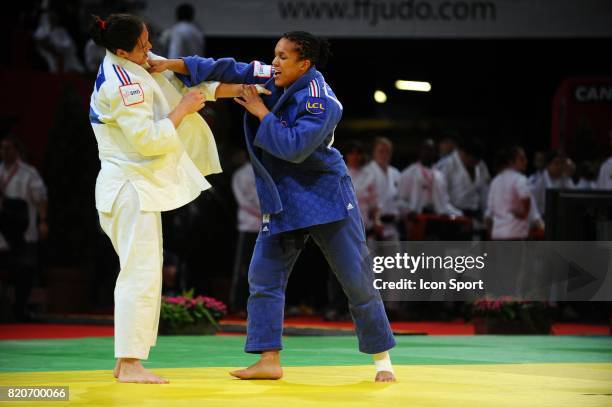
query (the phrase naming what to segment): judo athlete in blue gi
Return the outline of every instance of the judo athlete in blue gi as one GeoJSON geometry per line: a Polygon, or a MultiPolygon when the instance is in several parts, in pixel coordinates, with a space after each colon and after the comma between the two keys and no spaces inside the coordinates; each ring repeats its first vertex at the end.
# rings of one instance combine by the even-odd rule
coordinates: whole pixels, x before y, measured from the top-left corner
{"type": "Polygon", "coordinates": [[[333,147],[334,131],[342,115],[342,106],[316,67],[321,66],[328,54],[327,42],[304,32],[291,32],[283,35],[276,45],[273,66],[239,63],[229,58],[214,60],[209,58],[191,57],[152,65],[154,69],[171,69],[184,74],[182,79],[188,87],[209,79],[232,83],[263,83],[272,94],[261,98],[253,85],[244,85],[241,98],[234,99],[250,113],[245,115],[246,143],[255,172],[257,189],[263,216],[263,222],[254,250],[249,270],[248,328],[245,352],[261,354],[261,360],[248,368],[232,372],[233,376],[243,379],[279,379],[282,375],[280,356],[286,286],[291,271],[307,238],[312,238],[322,250],[347,295],[359,342],[360,351],[373,355],[377,369],[376,381],[395,381],[388,351],[395,342],[380,296],[372,284],[373,276],[363,225],[353,187],[341,154],[333,147]]]}

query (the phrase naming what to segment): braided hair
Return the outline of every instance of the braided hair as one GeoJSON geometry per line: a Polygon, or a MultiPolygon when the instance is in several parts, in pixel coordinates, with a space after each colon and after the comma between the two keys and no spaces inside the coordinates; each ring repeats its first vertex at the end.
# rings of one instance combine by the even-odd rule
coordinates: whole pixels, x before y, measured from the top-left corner
{"type": "Polygon", "coordinates": [[[296,46],[296,50],[302,60],[306,59],[311,61],[311,64],[319,69],[324,69],[331,55],[329,42],[326,39],[315,36],[310,33],[302,31],[292,31],[284,33],[281,37],[293,42],[296,46]]]}

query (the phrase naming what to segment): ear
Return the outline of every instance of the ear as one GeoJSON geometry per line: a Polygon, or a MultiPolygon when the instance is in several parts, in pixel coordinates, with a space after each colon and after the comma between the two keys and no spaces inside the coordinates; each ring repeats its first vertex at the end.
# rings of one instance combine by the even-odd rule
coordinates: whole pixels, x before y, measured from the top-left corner
{"type": "Polygon", "coordinates": [[[115,53],[118,56],[123,58],[127,58],[129,55],[129,53],[122,49],[117,49],[115,53]]]}
{"type": "Polygon", "coordinates": [[[308,70],[312,65],[311,61],[308,59],[303,59],[300,64],[300,68],[303,69],[304,72],[308,70]]]}

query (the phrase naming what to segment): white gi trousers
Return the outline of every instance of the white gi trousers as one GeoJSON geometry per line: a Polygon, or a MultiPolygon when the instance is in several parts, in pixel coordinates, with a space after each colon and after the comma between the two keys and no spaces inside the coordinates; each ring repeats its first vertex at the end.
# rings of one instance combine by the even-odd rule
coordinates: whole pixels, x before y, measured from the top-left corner
{"type": "Polygon", "coordinates": [[[160,212],[141,212],[137,192],[130,182],[126,182],[120,190],[110,213],[99,212],[100,224],[105,233],[109,236],[120,261],[120,271],[114,291],[115,306],[114,313],[115,335],[115,358],[134,358],[144,360],[148,358],[150,347],[155,345],[157,336],[161,299],[163,255],[161,216],[160,212]]]}

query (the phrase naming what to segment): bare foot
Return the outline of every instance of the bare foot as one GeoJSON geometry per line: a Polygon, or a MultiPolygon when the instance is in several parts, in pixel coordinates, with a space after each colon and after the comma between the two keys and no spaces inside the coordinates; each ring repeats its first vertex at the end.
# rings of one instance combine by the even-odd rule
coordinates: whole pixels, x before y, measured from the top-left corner
{"type": "Polygon", "coordinates": [[[113,370],[113,376],[116,378],[120,377],[119,376],[121,364],[121,359],[117,359],[115,366],[113,370]]]}
{"type": "Polygon", "coordinates": [[[118,381],[124,383],[162,384],[166,384],[170,382],[156,375],[143,367],[139,359],[120,359],[120,364],[118,376],[118,381]]]}
{"type": "Polygon", "coordinates": [[[376,373],[375,382],[396,382],[396,379],[393,373],[388,371],[380,371],[376,373]]]}
{"type": "Polygon", "coordinates": [[[260,360],[247,368],[230,372],[231,375],[240,379],[247,380],[259,379],[278,380],[284,375],[280,363],[280,353],[277,351],[270,351],[268,352],[262,352],[260,360]]]}

